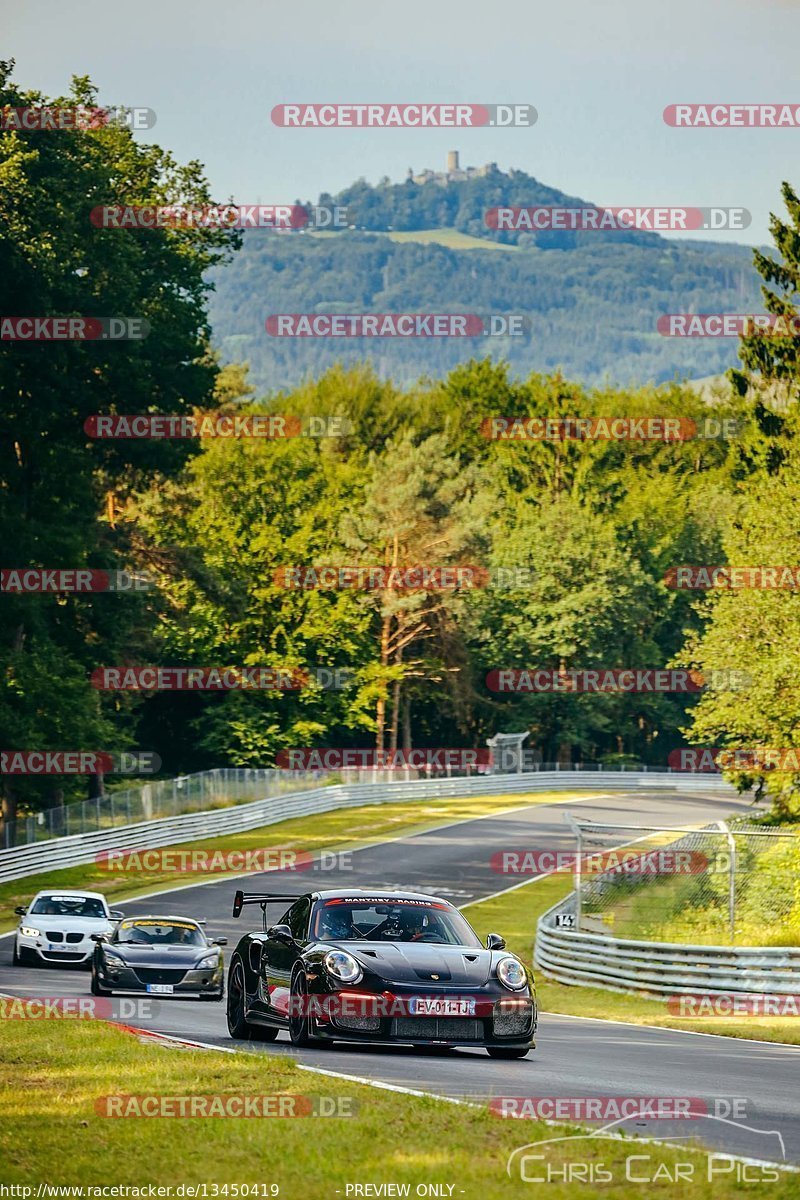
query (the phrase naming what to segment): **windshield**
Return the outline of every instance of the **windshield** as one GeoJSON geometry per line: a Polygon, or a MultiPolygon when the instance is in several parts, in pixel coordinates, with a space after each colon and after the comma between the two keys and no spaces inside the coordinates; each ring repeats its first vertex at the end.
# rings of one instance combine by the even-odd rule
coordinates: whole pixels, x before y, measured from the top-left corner
{"type": "Polygon", "coordinates": [[[97,897],[54,895],[39,896],[30,909],[29,914],[57,916],[69,916],[93,919],[108,919],[108,914],[103,901],[97,897]]]}
{"type": "Polygon", "coordinates": [[[199,927],[192,923],[169,920],[141,919],[126,919],[119,924],[112,939],[115,943],[125,945],[156,946],[175,945],[180,946],[201,947],[207,944],[205,937],[199,927]]]}
{"type": "Polygon", "coordinates": [[[458,911],[443,903],[400,899],[336,899],[321,901],[317,906],[312,925],[312,937],[318,940],[332,939],[339,941],[361,940],[444,944],[477,947],[481,944],[475,933],[458,911]]]}

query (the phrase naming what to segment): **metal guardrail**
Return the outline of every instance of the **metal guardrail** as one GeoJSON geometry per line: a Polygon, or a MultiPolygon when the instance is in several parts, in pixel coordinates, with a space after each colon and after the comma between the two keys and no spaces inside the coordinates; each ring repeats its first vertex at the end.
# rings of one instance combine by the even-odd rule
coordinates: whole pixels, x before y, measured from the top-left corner
{"type": "Polygon", "coordinates": [[[90,863],[103,851],[152,849],[211,836],[242,832],[297,817],[368,804],[444,798],[471,795],[511,794],[552,790],[572,790],[583,787],[628,790],[659,786],[680,791],[713,790],[736,796],[736,791],[719,776],[701,777],[673,773],[559,770],[411,781],[330,785],[271,797],[233,807],[192,813],[101,830],[0,850],[0,883],[22,878],[45,871],[90,863]]]}
{"type": "Polygon", "coordinates": [[[557,925],[557,918],[574,918],[576,911],[575,892],[542,914],[537,924],[534,964],[545,976],[559,982],[575,986],[600,987],[610,991],[675,996],[699,993],[713,995],[733,993],[791,995],[800,994],[800,947],[740,947],[658,942],[617,938],[604,934],[581,932],[557,925]]]}
{"type": "MultiPolygon", "coordinates": [[[[275,768],[227,767],[146,782],[131,788],[113,790],[95,798],[58,805],[8,821],[0,821],[0,849],[128,825],[259,800],[293,791],[301,791],[325,783],[375,783],[474,775],[479,772],[468,769],[429,769],[405,765],[391,770],[373,766],[332,771],[324,770],[299,771],[275,768]]],[[[522,765],[509,761],[497,773],[505,774],[532,771],[612,770],[633,773],[674,774],[671,770],[643,765],[638,766],[605,767],[601,764],[578,764],[537,763],[522,765]]],[[[505,751],[500,751],[498,757],[505,758],[505,751]]]]}

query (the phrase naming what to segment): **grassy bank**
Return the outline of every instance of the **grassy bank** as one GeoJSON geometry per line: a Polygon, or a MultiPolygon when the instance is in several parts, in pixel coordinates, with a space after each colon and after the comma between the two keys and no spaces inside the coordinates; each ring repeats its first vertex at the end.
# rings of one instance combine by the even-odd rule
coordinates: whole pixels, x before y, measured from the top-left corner
{"type": "MultiPolygon", "coordinates": [[[[453,1185],[452,1196],[473,1200],[498,1200],[521,1188],[520,1176],[506,1175],[507,1156],[522,1145],[577,1130],[555,1129],[540,1122],[497,1119],[486,1110],[394,1093],[302,1071],[288,1058],[174,1049],[145,1043],[111,1026],[90,1020],[34,1021],[0,1021],[0,1160],[5,1184],[120,1185],[228,1184],[232,1190],[216,1194],[234,1196],[233,1186],[243,1184],[277,1185],[280,1200],[345,1197],[348,1185],[389,1183],[400,1185],[440,1184],[453,1185]],[[260,1117],[107,1117],[97,1111],[102,1097],[122,1094],[159,1097],[256,1096],[270,1095],[324,1097],[355,1116],[260,1117]]],[[[796,1195],[797,1176],[778,1175],[777,1182],[738,1185],[728,1176],[709,1181],[706,1155],[625,1140],[582,1140],[535,1147],[553,1167],[601,1161],[614,1180],[602,1185],[601,1194],[614,1200],[632,1195],[625,1171],[628,1155],[647,1155],[635,1163],[638,1176],[659,1171],[658,1195],[669,1199],[685,1193],[686,1182],[670,1182],[677,1162],[691,1162],[695,1170],[692,1193],[698,1200],[730,1200],[748,1192],[774,1200],[796,1195]]],[[[586,1195],[586,1183],[555,1181],[547,1189],[553,1200],[586,1195]]],[[[515,1094],[523,1093],[534,1068],[520,1061],[515,1094]]],[[[547,1166],[536,1162],[537,1174],[547,1166]]]]}

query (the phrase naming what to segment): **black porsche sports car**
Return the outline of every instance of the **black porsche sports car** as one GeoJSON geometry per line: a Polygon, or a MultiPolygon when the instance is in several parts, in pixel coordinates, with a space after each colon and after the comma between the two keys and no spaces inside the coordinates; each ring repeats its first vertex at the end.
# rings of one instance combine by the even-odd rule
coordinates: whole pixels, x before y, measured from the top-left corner
{"type": "Polygon", "coordinates": [[[120,921],[112,933],[92,935],[95,945],[91,967],[91,990],[94,995],[137,994],[173,995],[177,997],[222,1001],[224,990],[224,963],[220,947],[228,943],[226,938],[208,940],[199,922],[184,917],[152,915],[126,918],[120,921]]]}
{"type": "Polygon", "coordinates": [[[285,1029],[295,1045],[305,1046],[333,1041],[484,1047],[493,1058],[523,1058],[534,1045],[537,1011],[533,975],[518,958],[504,950],[505,942],[498,934],[489,934],[485,948],[462,914],[443,898],[413,893],[351,890],[319,891],[291,897],[267,893],[236,893],[232,915],[238,917],[246,904],[261,906],[263,931],[245,934],[233,951],[228,976],[227,1024],[232,1038],[273,1040],[285,1029]],[[267,925],[267,907],[281,904],[284,911],[277,924],[267,925]]]}

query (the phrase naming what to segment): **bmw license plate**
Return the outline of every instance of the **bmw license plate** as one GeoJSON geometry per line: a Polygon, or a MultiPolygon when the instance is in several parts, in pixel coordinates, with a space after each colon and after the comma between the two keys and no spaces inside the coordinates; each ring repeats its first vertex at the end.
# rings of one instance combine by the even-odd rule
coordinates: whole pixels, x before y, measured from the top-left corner
{"type": "Polygon", "coordinates": [[[475,1010],[475,998],[463,997],[417,997],[411,999],[409,1003],[409,1009],[412,1015],[442,1017],[463,1017],[474,1016],[475,1010]]]}
{"type": "Polygon", "coordinates": [[[164,984],[153,983],[145,985],[148,993],[161,994],[172,994],[174,991],[174,986],[171,984],[164,984]]]}

